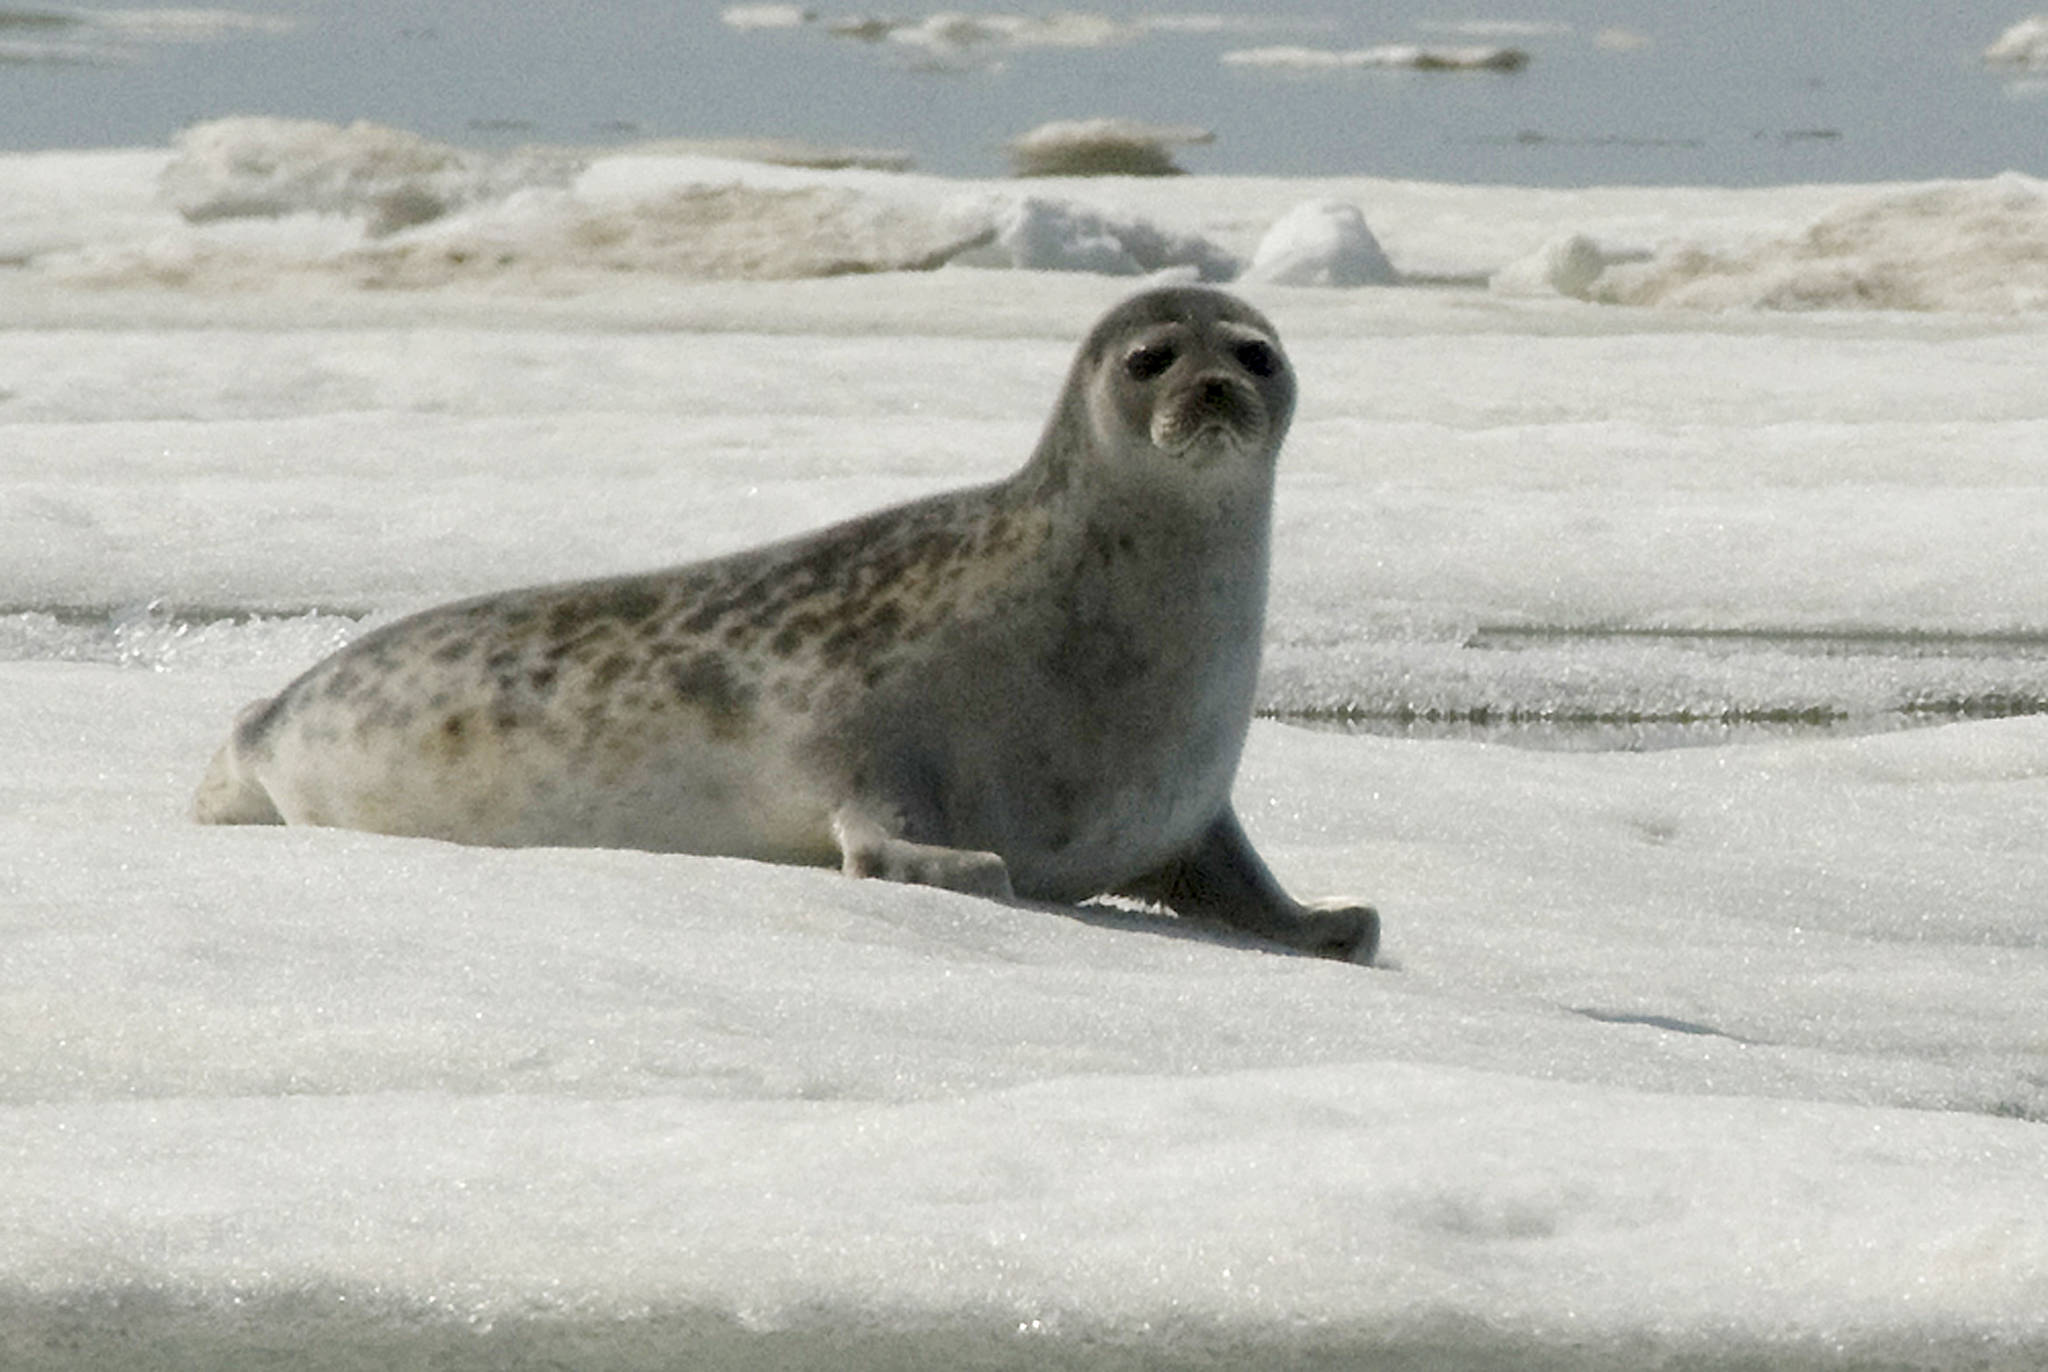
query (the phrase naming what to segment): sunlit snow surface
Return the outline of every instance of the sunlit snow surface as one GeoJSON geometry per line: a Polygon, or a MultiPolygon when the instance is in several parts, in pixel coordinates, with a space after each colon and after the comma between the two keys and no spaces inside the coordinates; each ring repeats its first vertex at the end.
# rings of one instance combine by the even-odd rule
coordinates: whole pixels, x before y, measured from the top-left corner
{"type": "MultiPolygon", "coordinates": [[[[2048,1360],[2048,746],[2042,638],[2048,631],[2048,320],[2017,296],[1986,312],[1643,308],[1488,291],[1486,279],[1573,233],[1615,250],[1688,240],[1730,262],[1902,188],[1541,193],[1362,182],[1034,183],[1030,193],[1250,259],[1267,229],[1303,203],[1357,204],[1404,286],[1244,289],[1282,329],[1304,397],[1283,466],[1263,708],[1273,712],[1616,721],[1839,716],[1876,732],[1647,753],[1564,753],[1256,726],[1237,791],[1248,827],[1295,890],[1372,898],[1387,920],[1381,971],[1284,956],[1132,911],[1020,909],[816,872],[629,853],[477,850],[319,830],[199,830],[182,808],[233,713],[377,618],[472,591],[695,558],[1015,466],[1031,447],[1079,334],[1133,283],[1081,272],[955,269],[821,281],[685,282],[648,262],[588,273],[561,244],[558,198],[641,205],[703,164],[622,158],[560,188],[382,235],[505,234],[533,270],[385,291],[319,264],[373,241],[349,215],[186,222],[153,198],[165,153],[0,159],[0,496],[0,1368],[876,1366],[2036,1369],[2048,1360]]],[[[939,224],[1015,189],[906,179],[887,194],[939,224]]],[[[882,193],[875,180],[747,171],[750,185],[882,193]]],[[[2008,182],[1961,206],[1973,226],[2029,189],[2008,182]]],[[[1950,196],[1910,199],[1918,242],[1950,196]]]]}

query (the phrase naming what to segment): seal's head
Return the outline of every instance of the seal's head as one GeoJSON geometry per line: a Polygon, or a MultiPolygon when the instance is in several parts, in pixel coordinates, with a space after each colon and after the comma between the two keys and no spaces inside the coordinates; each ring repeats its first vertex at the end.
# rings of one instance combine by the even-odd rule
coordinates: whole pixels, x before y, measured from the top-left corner
{"type": "Polygon", "coordinates": [[[1273,326],[1259,313],[1228,294],[1197,288],[1169,288],[1138,294],[1106,315],[1082,346],[1068,393],[1082,402],[1099,451],[1172,459],[1185,468],[1232,462],[1271,465],[1291,417],[1295,396],[1294,376],[1273,326]]]}

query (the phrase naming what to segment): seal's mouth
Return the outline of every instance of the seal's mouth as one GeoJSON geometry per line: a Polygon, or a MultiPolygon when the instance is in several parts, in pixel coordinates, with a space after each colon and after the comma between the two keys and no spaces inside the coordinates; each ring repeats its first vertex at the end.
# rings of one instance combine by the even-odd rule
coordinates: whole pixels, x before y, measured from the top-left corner
{"type": "Polygon", "coordinates": [[[1166,452],[1181,453],[1205,440],[1234,448],[1252,447],[1262,441],[1267,425],[1266,408],[1256,390],[1231,376],[1211,375],[1198,378],[1160,400],[1152,416],[1150,436],[1155,446],[1166,452]]]}

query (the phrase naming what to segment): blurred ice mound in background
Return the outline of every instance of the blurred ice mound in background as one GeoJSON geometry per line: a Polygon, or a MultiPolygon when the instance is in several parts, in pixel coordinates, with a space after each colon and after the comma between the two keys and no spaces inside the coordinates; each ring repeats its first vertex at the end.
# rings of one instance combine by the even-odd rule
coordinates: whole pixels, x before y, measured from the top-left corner
{"type": "Polygon", "coordinates": [[[1399,277],[1356,206],[1340,201],[1323,200],[1303,203],[1277,221],[1262,239],[1243,278],[1247,281],[1296,286],[1342,287],[1393,284],[1399,277]]]}
{"type": "Polygon", "coordinates": [[[978,247],[955,258],[959,265],[1057,271],[1075,271],[1127,277],[1173,271],[1205,281],[1231,281],[1241,265],[1234,255],[1200,235],[1176,232],[1137,216],[1106,211],[1076,202],[1045,197],[968,196],[954,202],[952,212],[962,231],[976,237],[978,247]]]}
{"type": "Polygon", "coordinates": [[[982,236],[980,229],[952,230],[929,212],[830,186],[782,189],[730,184],[681,186],[627,203],[594,204],[568,192],[523,191],[486,210],[350,253],[348,265],[359,283],[423,288],[466,278],[516,278],[571,287],[591,274],[645,273],[695,279],[772,280],[933,269],[982,236]]]}
{"type": "MultiPolygon", "coordinates": [[[[1443,191],[1392,181],[1312,182],[1280,195],[1272,185],[1192,177],[1177,181],[1127,177],[1033,185],[903,174],[898,155],[758,140],[650,143],[605,152],[553,146],[484,153],[376,124],[239,117],[193,126],[167,151],[107,152],[77,159],[63,187],[49,159],[16,159],[13,201],[0,201],[0,261],[61,286],[216,290],[426,288],[467,282],[554,295],[639,276],[676,280],[776,280],[968,266],[1328,288],[1487,282],[1499,296],[1563,297],[1596,304],[1711,311],[1836,310],[2008,313],[2048,308],[2048,185],[2024,174],[1847,191],[1768,197],[1650,189],[1623,199],[1519,195],[1512,215],[1446,206],[1443,191]]],[[[1163,159],[1169,141],[1193,142],[1203,131],[1089,119],[1042,126],[1030,135],[1049,167],[1107,166],[1113,145],[1163,159]]]]}
{"type": "Polygon", "coordinates": [[[278,217],[307,212],[360,217],[375,236],[443,217],[453,211],[529,188],[567,186],[584,166],[585,158],[564,150],[535,150],[495,156],[465,150],[406,131],[361,121],[342,128],[322,121],[242,116],[205,122],[187,129],[175,140],[176,155],[158,183],[161,197],[191,222],[244,217],[278,217]]]}
{"type": "Polygon", "coordinates": [[[211,8],[166,8],[83,9],[32,6],[0,8],[0,66],[109,67],[133,65],[146,61],[153,46],[212,42],[242,37],[280,36],[298,27],[296,19],[211,8]]]}
{"type": "Polygon", "coordinates": [[[1519,47],[1488,45],[1434,46],[1401,43],[1342,50],[1297,46],[1270,46],[1224,52],[1219,59],[1224,65],[1297,75],[1317,75],[1369,69],[1402,69],[1423,72],[1518,72],[1529,64],[1531,54],[1519,47]]]}
{"type": "Polygon", "coordinates": [[[1648,253],[1606,247],[1581,234],[1554,241],[1495,275],[1492,285],[1503,294],[1526,294],[1547,291],[1602,303],[1711,310],[1820,309],[1959,310],[2004,313],[2048,307],[2048,192],[2041,181],[2013,172],[1983,181],[1934,183],[1851,202],[1821,217],[1796,236],[1722,248],[1680,239],[1648,253]]]}
{"type": "Polygon", "coordinates": [[[659,139],[639,146],[638,151],[648,153],[700,156],[777,166],[831,170],[853,169],[888,172],[907,172],[914,166],[914,158],[907,150],[816,144],[796,139],[768,137],[754,138],[659,139]]]}
{"type": "MultiPolygon", "coordinates": [[[[777,143],[661,143],[599,159],[571,149],[531,149],[493,156],[368,123],[343,126],[303,120],[236,118],[197,125],[181,136],[159,179],[158,195],[190,228],[127,241],[95,243],[46,266],[71,284],[238,287],[276,276],[324,278],[341,286],[417,288],[490,278],[544,290],[574,289],[593,278],[643,273],[688,279],[787,279],[971,265],[1131,275],[1176,271],[1210,282],[1230,280],[1242,266],[1236,255],[1197,234],[1172,231],[1141,216],[1050,197],[960,194],[938,183],[906,183],[873,169],[901,165],[887,155],[790,147],[777,143]],[[839,180],[777,174],[782,168],[851,167],[839,180]]],[[[1048,164],[1123,141],[1131,149],[1202,134],[1087,120],[1039,139],[1048,164]]]]}
{"type": "Polygon", "coordinates": [[[1116,118],[1053,121],[1036,127],[1009,143],[1006,148],[1017,176],[1176,175],[1184,171],[1173,159],[1171,147],[1212,143],[1215,135],[1207,129],[1189,126],[1163,126],[1116,118]]]}
{"type": "Polygon", "coordinates": [[[2048,73],[2048,14],[2037,14],[2013,24],[1985,49],[1983,56],[1989,66],[2048,73]]]}

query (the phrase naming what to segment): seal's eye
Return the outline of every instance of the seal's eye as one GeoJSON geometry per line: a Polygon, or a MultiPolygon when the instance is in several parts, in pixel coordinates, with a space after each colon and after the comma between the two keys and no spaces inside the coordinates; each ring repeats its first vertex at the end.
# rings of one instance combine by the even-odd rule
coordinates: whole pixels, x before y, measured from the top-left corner
{"type": "Polygon", "coordinates": [[[1171,344],[1160,343],[1141,346],[1131,351],[1124,360],[1125,370],[1132,379],[1143,382],[1157,378],[1170,368],[1176,359],[1177,353],[1171,344]]]}
{"type": "Polygon", "coordinates": [[[1252,375],[1263,379],[1273,377],[1280,370],[1280,362],[1277,354],[1269,345],[1259,341],[1248,341],[1238,344],[1232,352],[1239,364],[1252,375]]]}

